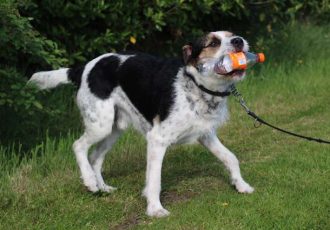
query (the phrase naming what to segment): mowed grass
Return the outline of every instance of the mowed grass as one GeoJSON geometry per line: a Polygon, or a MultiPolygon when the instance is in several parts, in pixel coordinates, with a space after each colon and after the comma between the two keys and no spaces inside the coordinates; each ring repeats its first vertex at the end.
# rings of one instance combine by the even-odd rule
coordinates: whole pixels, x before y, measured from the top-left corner
{"type": "MultiPolygon", "coordinates": [[[[132,130],[128,131],[119,141],[106,159],[104,167],[104,178],[109,183],[119,189],[111,194],[91,194],[82,185],[71,147],[75,138],[79,137],[79,133],[68,133],[55,139],[44,137],[44,142],[32,149],[28,157],[20,158],[17,149],[5,146],[0,147],[0,229],[7,229],[253,229],[330,229],[330,182],[330,145],[309,142],[285,135],[263,126],[257,129],[253,127],[253,122],[232,97],[229,102],[231,119],[223,128],[219,129],[219,136],[223,143],[236,154],[240,161],[243,177],[257,190],[251,195],[238,194],[229,182],[229,176],[222,164],[205,149],[199,145],[175,146],[170,148],[165,158],[162,174],[162,191],[161,198],[165,207],[172,213],[169,217],[161,219],[150,218],[145,215],[146,201],[140,196],[144,185],[146,143],[142,137],[132,130]]],[[[269,50],[267,63],[250,71],[245,81],[237,86],[252,110],[270,122],[284,128],[308,135],[330,139],[330,30],[318,27],[305,26],[288,29],[287,36],[276,44],[276,49],[269,50]]]]}

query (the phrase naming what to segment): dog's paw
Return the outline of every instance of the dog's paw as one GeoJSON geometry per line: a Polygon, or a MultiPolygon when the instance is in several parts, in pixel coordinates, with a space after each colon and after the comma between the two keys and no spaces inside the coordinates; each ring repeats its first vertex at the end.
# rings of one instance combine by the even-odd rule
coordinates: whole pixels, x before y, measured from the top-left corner
{"type": "Polygon", "coordinates": [[[152,206],[150,207],[148,206],[146,214],[151,217],[156,217],[158,218],[165,217],[169,215],[171,215],[169,214],[171,213],[162,207],[152,207],[152,206]]]}
{"type": "Polygon", "coordinates": [[[235,185],[236,188],[239,193],[245,193],[249,194],[254,192],[254,188],[249,185],[249,184],[244,181],[239,181],[241,182],[236,182],[235,185]]]}
{"type": "Polygon", "coordinates": [[[103,186],[99,186],[100,191],[108,193],[110,193],[116,190],[118,188],[110,186],[105,184],[101,185],[103,186]]]}
{"type": "Polygon", "coordinates": [[[95,193],[99,191],[99,189],[97,185],[86,185],[85,183],[85,185],[90,192],[95,193]]]}
{"type": "Polygon", "coordinates": [[[82,178],[83,180],[84,185],[86,186],[89,191],[95,193],[99,191],[99,188],[96,182],[96,179],[93,179],[96,177],[90,177],[86,179],[82,178]]]}

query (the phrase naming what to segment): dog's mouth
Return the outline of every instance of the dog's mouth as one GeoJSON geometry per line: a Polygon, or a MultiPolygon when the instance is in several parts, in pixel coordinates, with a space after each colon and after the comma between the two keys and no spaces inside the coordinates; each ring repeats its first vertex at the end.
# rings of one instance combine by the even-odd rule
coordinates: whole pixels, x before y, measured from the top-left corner
{"type": "Polygon", "coordinates": [[[223,76],[232,77],[241,77],[245,74],[245,70],[234,70],[228,73],[223,75],[223,76]]]}
{"type": "Polygon", "coordinates": [[[223,73],[227,71],[226,70],[223,66],[219,67],[216,65],[214,68],[214,72],[219,75],[221,76],[228,77],[243,77],[245,74],[245,70],[241,69],[232,70],[231,72],[225,73],[223,73]]]}

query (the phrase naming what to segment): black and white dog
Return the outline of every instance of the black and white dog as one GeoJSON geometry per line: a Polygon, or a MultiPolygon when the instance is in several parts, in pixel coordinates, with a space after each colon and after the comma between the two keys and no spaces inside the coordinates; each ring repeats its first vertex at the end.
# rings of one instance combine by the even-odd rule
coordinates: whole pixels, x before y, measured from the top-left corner
{"type": "Polygon", "coordinates": [[[234,154],[223,145],[216,136],[216,129],[224,123],[228,117],[227,100],[229,86],[245,78],[245,72],[241,70],[233,71],[226,75],[221,75],[213,71],[204,71],[200,66],[230,52],[248,51],[248,44],[244,39],[229,32],[223,31],[209,33],[190,44],[183,47],[183,61],[178,59],[160,58],[140,53],[108,53],[96,58],[80,68],[65,68],[57,70],[35,73],[30,80],[42,89],[51,88],[71,82],[78,86],[77,101],[85,126],[85,133],[72,145],[81,172],[81,176],[85,185],[92,192],[100,191],[109,192],[116,189],[105,184],[101,174],[102,165],[106,154],[121,134],[131,124],[147,138],[147,158],[146,183],[143,193],[147,200],[147,215],[159,217],[166,216],[170,213],[163,207],[159,199],[161,188],[161,171],[162,163],[167,147],[173,144],[199,142],[211,151],[217,158],[221,160],[230,172],[232,183],[240,193],[253,193],[253,188],[244,181],[241,175],[238,161],[234,154]],[[97,144],[96,148],[88,160],[88,150],[93,144],[97,144]]]}

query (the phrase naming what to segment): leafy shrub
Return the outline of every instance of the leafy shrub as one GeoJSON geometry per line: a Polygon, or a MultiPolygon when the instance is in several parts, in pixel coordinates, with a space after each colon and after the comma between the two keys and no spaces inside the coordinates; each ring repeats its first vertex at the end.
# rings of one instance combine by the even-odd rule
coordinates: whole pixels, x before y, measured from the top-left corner
{"type": "Polygon", "coordinates": [[[67,112],[58,111],[71,111],[72,100],[58,100],[69,94],[64,90],[50,94],[37,92],[34,88],[25,87],[26,80],[33,72],[65,66],[81,64],[105,52],[127,50],[138,50],[157,54],[181,56],[181,47],[187,42],[204,31],[209,31],[223,29],[231,30],[246,37],[255,44],[254,49],[265,49],[265,40],[269,44],[274,35],[282,25],[295,20],[312,20],[318,23],[329,23],[330,5],[327,0],[276,0],[270,1],[248,0],[203,0],[199,1],[185,0],[134,0],[130,1],[118,0],[107,1],[103,0],[94,1],[78,0],[0,0],[0,48],[0,100],[1,130],[0,139],[9,138],[18,138],[27,125],[38,130],[39,121],[44,116],[52,116],[57,119],[70,116],[67,112]],[[15,134],[7,130],[17,122],[15,134]],[[53,101],[52,105],[44,104],[43,100],[53,101]]]}
{"type": "Polygon", "coordinates": [[[64,50],[60,50],[57,48],[57,44],[43,37],[35,30],[33,28],[30,23],[31,18],[20,17],[16,4],[9,0],[3,0],[0,4],[0,47],[2,47],[2,51],[0,53],[0,78],[1,84],[0,105],[10,107],[17,111],[23,106],[27,109],[29,109],[33,106],[40,110],[42,106],[35,99],[34,94],[29,92],[29,89],[25,89],[26,80],[25,75],[31,73],[31,70],[36,66],[40,66],[40,68],[58,67],[63,64],[67,64],[67,59],[63,58],[64,50]]]}
{"type": "MultiPolygon", "coordinates": [[[[3,142],[8,137],[16,138],[20,136],[25,128],[24,126],[31,125],[31,118],[36,112],[39,113],[53,114],[55,111],[44,109],[40,100],[40,94],[36,94],[36,89],[30,87],[26,87],[26,79],[36,67],[41,68],[55,68],[68,63],[67,59],[64,56],[65,51],[58,49],[56,43],[40,35],[30,24],[31,18],[21,16],[18,10],[18,6],[15,2],[8,0],[2,0],[0,3],[0,45],[1,49],[0,56],[0,94],[1,134],[0,138],[3,142]]],[[[39,123],[37,117],[32,125],[36,126],[39,123]]]]}
{"type": "Polygon", "coordinates": [[[31,0],[21,5],[20,10],[25,16],[33,18],[32,23],[38,31],[58,44],[62,49],[66,50],[70,64],[82,63],[102,53],[112,51],[119,51],[127,49],[136,49],[156,53],[171,55],[180,55],[181,46],[188,40],[204,31],[212,31],[222,29],[234,30],[240,33],[261,34],[270,33],[276,25],[280,26],[291,20],[313,18],[321,19],[330,13],[330,6],[327,1],[311,0],[277,0],[271,1],[217,0],[203,0],[199,1],[183,0],[160,0],[148,1],[140,0],[126,1],[122,0],[110,1],[93,1],[77,0],[73,1],[59,0],[45,0],[41,1],[31,0]]]}

